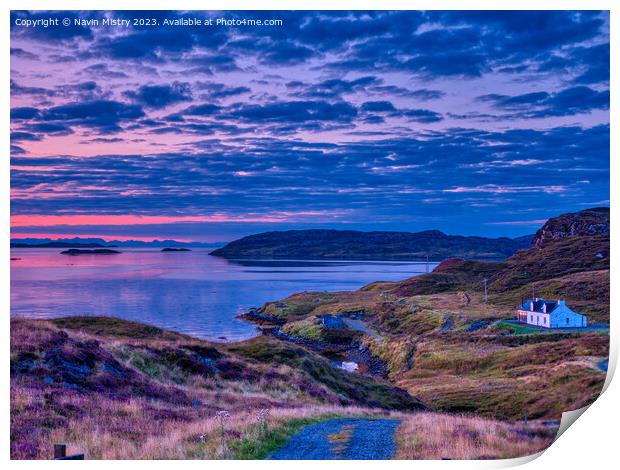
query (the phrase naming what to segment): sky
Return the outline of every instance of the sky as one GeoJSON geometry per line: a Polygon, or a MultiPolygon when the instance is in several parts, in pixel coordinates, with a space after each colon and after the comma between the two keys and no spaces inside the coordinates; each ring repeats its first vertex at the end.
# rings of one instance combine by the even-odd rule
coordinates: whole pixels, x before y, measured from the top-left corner
{"type": "Polygon", "coordinates": [[[453,235],[516,236],[533,233],[548,217],[609,204],[609,12],[544,11],[316,12],[39,12],[13,11],[11,17],[11,229],[13,238],[74,236],[146,240],[172,238],[182,241],[223,242],[262,231],[314,228],[415,231],[437,229],[453,235]],[[131,25],[111,26],[105,20],[129,20],[131,25]],[[180,20],[201,19],[202,25],[179,25],[180,20]],[[237,25],[217,25],[221,19],[236,20],[237,25]]]}

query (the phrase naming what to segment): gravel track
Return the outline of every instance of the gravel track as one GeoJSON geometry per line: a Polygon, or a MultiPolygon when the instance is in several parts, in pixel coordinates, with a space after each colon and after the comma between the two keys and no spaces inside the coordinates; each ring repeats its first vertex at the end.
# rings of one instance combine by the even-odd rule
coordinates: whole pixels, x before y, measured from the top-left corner
{"type": "Polygon", "coordinates": [[[332,460],[336,459],[351,460],[388,460],[394,457],[396,450],[394,434],[401,421],[393,419],[371,419],[337,418],[315,424],[306,426],[289,440],[282,448],[272,454],[269,458],[275,460],[332,460]]]}

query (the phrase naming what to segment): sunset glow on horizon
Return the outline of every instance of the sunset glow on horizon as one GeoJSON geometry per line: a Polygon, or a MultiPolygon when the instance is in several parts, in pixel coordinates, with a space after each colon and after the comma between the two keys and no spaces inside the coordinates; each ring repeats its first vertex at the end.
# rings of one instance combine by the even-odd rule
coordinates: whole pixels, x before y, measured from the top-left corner
{"type": "Polygon", "coordinates": [[[438,229],[454,235],[515,236],[533,233],[549,216],[609,204],[609,14],[595,11],[493,12],[228,12],[228,17],[282,18],[282,26],[196,28],[167,26],[112,29],[99,26],[28,28],[17,26],[15,19],[45,17],[122,18],[139,15],[160,20],[193,16],[208,17],[211,12],[13,12],[11,16],[11,227],[12,238],[102,238],[106,240],[162,240],[222,242],[261,231],[315,228],[415,231],[438,229]]]}

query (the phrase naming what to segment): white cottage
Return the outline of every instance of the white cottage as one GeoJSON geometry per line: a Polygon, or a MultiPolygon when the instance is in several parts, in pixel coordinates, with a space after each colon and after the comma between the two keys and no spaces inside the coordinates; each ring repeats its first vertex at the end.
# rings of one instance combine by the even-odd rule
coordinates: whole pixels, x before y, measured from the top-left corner
{"type": "Polygon", "coordinates": [[[540,298],[526,300],[518,309],[517,316],[518,321],[523,323],[548,328],[562,328],[583,327],[587,327],[587,316],[572,311],[566,304],[564,300],[551,301],[540,298]]]}

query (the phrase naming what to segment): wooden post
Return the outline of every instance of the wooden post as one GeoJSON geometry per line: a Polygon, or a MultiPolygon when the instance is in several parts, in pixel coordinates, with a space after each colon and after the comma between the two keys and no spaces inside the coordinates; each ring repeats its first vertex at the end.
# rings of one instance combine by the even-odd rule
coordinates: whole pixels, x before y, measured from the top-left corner
{"type": "Polygon", "coordinates": [[[54,459],[56,459],[66,457],[66,445],[64,444],[55,444],[54,447],[54,459]]]}
{"type": "Polygon", "coordinates": [[[78,454],[67,455],[66,450],[66,444],[54,444],[54,460],[84,460],[84,453],[78,454]]]}

